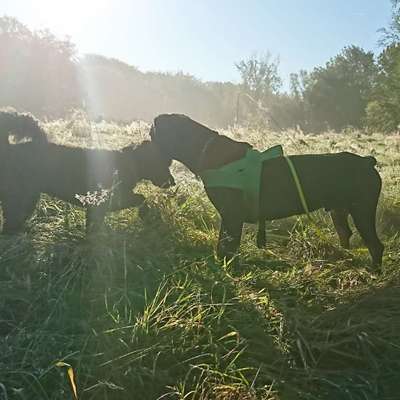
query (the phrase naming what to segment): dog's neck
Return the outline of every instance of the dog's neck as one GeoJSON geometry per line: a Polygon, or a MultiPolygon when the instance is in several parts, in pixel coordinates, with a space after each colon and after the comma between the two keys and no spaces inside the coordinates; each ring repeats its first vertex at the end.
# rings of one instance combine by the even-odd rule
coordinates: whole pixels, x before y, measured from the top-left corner
{"type": "Polygon", "coordinates": [[[203,171],[209,169],[215,169],[244,157],[248,149],[252,146],[245,142],[238,142],[223,135],[217,135],[214,137],[209,139],[205,144],[199,159],[197,174],[199,174],[203,171]]]}
{"type": "Polygon", "coordinates": [[[206,155],[208,151],[209,146],[217,139],[219,135],[215,134],[216,135],[212,135],[205,143],[200,153],[199,158],[196,164],[197,164],[197,172],[200,173],[204,168],[203,166],[206,155]]]}
{"type": "Polygon", "coordinates": [[[215,169],[244,157],[247,151],[252,146],[245,142],[238,142],[226,136],[215,133],[211,135],[206,135],[191,141],[189,145],[182,140],[182,142],[178,142],[174,149],[173,154],[170,154],[171,158],[181,162],[195,174],[200,176],[202,171],[209,169],[215,169]]]}

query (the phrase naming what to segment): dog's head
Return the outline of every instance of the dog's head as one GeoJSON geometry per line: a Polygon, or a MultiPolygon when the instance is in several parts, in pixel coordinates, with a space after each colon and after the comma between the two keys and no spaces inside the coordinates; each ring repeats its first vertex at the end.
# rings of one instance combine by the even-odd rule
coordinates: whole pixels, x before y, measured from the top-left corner
{"type": "Polygon", "coordinates": [[[156,117],[150,131],[151,141],[158,147],[160,152],[168,159],[174,159],[180,161],[196,173],[199,158],[204,146],[210,138],[218,134],[218,133],[184,115],[178,114],[163,114],[156,117]]]}
{"type": "Polygon", "coordinates": [[[4,133],[10,135],[15,143],[21,142],[25,142],[29,141],[43,143],[41,142],[46,142],[46,134],[40,126],[39,122],[30,114],[22,113],[18,113],[14,111],[4,111],[0,110],[0,130],[4,133]]]}
{"type": "Polygon", "coordinates": [[[190,140],[190,134],[191,130],[189,125],[190,119],[184,115],[176,114],[161,114],[155,118],[150,131],[150,136],[153,143],[158,146],[161,152],[166,156],[170,158],[174,155],[177,147],[183,145],[190,140]]]}
{"type": "Polygon", "coordinates": [[[165,155],[162,155],[157,146],[153,143],[149,141],[143,141],[140,145],[135,148],[131,147],[125,148],[123,151],[126,156],[125,159],[126,162],[132,170],[132,175],[136,176],[138,180],[146,179],[151,181],[155,185],[162,188],[167,188],[175,185],[174,179],[169,170],[172,160],[165,157],[165,155]]]}

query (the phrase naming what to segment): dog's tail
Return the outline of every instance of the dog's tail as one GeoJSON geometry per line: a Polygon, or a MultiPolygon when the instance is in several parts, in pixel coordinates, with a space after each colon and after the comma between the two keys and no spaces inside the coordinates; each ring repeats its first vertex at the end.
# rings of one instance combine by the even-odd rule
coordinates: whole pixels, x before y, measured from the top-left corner
{"type": "Polygon", "coordinates": [[[40,127],[39,123],[32,115],[9,111],[0,111],[0,152],[3,152],[10,144],[10,137],[13,137],[17,142],[24,141],[28,141],[37,144],[43,144],[47,143],[47,138],[44,130],[40,127]]]}

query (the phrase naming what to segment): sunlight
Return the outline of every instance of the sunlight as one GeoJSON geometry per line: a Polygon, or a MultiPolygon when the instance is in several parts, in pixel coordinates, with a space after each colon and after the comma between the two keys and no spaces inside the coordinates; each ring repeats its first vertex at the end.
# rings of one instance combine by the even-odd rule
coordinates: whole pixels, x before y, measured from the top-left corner
{"type": "MultiPolygon", "coordinates": [[[[83,1],[79,0],[42,0],[37,4],[38,22],[41,27],[48,28],[58,36],[68,36],[75,40],[82,41],[93,31],[94,27],[98,27],[105,14],[110,11],[109,8],[113,3],[109,0],[87,0],[83,1]]],[[[80,84],[86,96],[86,106],[88,111],[96,113],[97,110],[101,109],[100,100],[97,95],[96,84],[93,80],[82,71],[80,78],[80,84]]],[[[101,170],[104,170],[106,164],[112,162],[106,157],[100,157],[90,158],[87,163],[91,165],[88,169],[93,175],[89,176],[88,180],[100,181],[101,175],[101,170]]],[[[96,130],[91,127],[90,132],[91,137],[90,146],[102,148],[103,144],[97,134],[96,130]]]]}
{"type": "Polygon", "coordinates": [[[76,0],[42,0],[36,3],[36,9],[38,16],[38,21],[42,27],[50,28],[55,34],[73,36],[79,34],[81,35],[87,28],[87,24],[97,16],[105,11],[111,3],[109,0],[84,1],[76,0]]]}

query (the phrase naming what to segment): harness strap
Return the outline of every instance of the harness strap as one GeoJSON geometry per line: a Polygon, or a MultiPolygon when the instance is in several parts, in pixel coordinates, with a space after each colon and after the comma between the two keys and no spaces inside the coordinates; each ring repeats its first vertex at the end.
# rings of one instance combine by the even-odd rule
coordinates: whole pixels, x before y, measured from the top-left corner
{"type": "Polygon", "coordinates": [[[294,166],[291,160],[288,156],[284,156],[287,162],[291,172],[294,181],[297,189],[302,206],[309,219],[312,220],[310,213],[304,194],[298,175],[294,166]]]}

